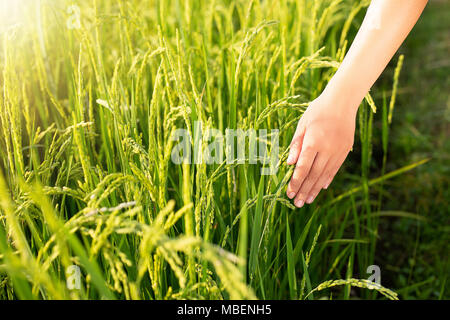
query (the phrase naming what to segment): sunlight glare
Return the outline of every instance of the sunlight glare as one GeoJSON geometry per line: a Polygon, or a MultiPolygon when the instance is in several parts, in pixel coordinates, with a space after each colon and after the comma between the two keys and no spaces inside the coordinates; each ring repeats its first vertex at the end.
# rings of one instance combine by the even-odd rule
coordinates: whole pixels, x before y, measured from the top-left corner
{"type": "Polygon", "coordinates": [[[0,31],[3,31],[20,24],[23,23],[23,10],[24,0],[0,0],[0,31]]]}

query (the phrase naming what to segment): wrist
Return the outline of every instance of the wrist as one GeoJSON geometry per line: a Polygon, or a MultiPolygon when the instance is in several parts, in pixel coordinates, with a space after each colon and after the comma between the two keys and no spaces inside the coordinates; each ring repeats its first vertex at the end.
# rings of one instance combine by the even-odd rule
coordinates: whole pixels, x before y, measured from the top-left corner
{"type": "Polygon", "coordinates": [[[357,94],[353,89],[339,86],[329,83],[326,87],[321,94],[318,99],[322,101],[327,105],[343,114],[347,114],[351,116],[356,116],[357,111],[365,95],[357,94]]]}

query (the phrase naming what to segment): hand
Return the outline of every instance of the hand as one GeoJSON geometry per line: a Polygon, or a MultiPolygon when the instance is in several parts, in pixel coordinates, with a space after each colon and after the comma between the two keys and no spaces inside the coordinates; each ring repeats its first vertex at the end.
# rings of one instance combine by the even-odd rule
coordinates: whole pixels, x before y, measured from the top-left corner
{"type": "Polygon", "coordinates": [[[346,158],[353,145],[355,129],[356,107],[339,102],[329,96],[323,94],[311,103],[300,120],[290,146],[290,152],[287,161],[288,165],[296,165],[295,169],[287,189],[287,195],[292,200],[295,196],[294,204],[300,208],[306,203],[312,203],[322,188],[327,189],[339,169],[346,158]]]}

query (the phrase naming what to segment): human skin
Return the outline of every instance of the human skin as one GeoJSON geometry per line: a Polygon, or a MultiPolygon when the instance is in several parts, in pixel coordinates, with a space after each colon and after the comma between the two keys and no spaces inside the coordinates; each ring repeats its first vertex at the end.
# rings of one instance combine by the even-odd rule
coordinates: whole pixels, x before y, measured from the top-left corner
{"type": "Polygon", "coordinates": [[[417,21],[429,0],[372,0],[363,22],[348,52],[337,71],[318,98],[311,102],[298,124],[290,146],[290,151],[287,161],[287,165],[295,165],[295,169],[287,188],[287,196],[294,200],[294,204],[300,208],[306,203],[311,204],[322,189],[327,189],[353,146],[357,110],[363,99],[407,36],[417,21]]]}

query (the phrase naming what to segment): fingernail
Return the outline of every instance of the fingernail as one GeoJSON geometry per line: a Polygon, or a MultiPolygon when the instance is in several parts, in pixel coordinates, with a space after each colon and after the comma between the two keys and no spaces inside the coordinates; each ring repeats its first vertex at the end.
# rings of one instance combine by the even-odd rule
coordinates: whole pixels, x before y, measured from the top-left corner
{"type": "Polygon", "coordinates": [[[329,183],[328,183],[322,188],[324,189],[328,189],[329,185],[329,183]]]}
{"type": "Polygon", "coordinates": [[[299,208],[303,207],[304,203],[304,201],[300,199],[301,200],[297,200],[295,203],[295,205],[299,208]]]}
{"type": "Polygon", "coordinates": [[[295,192],[289,192],[288,195],[288,196],[291,200],[295,195],[295,192]]]}
{"type": "Polygon", "coordinates": [[[287,164],[292,164],[292,163],[294,159],[294,157],[291,153],[288,157],[287,162],[287,164]]]}
{"type": "Polygon", "coordinates": [[[314,200],[314,198],[315,197],[312,196],[308,197],[307,201],[306,202],[306,203],[311,204],[314,200]]]}

